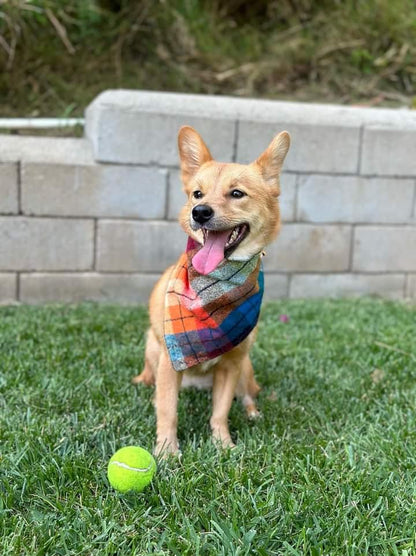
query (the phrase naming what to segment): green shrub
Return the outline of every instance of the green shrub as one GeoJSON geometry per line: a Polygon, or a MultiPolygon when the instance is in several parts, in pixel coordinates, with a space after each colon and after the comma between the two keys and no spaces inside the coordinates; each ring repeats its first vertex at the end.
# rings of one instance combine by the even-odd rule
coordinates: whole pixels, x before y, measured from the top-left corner
{"type": "Polygon", "coordinates": [[[410,103],[416,83],[416,3],[412,0],[304,0],[256,1],[230,0],[226,2],[202,0],[79,0],[72,2],[60,0],[12,0],[0,2],[0,97],[3,114],[80,114],[91,99],[102,90],[109,87],[123,87],[262,97],[345,102],[368,101],[410,103]]]}

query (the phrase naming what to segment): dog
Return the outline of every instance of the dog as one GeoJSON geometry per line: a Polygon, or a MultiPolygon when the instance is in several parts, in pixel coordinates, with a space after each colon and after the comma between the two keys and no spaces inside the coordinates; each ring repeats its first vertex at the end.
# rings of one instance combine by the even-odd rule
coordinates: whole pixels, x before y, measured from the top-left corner
{"type": "Polygon", "coordinates": [[[178,453],[177,422],[178,395],[181,386],[212,386],[212,411],[210,423],[214,441],[224,448],[234,447],[228,424],[228,414],[235,396],[241,398],[249,419],[259,416],[255,401],[260,389],[255,379],[249,351],[255,339],[263,289],[262,258],[264,248],[276,238],[280,228],[279,194],[281,169],[290,145],[290,135],[284,131],[275,136],[265,151],[252,164],[224,163],[215,161],[200,135],[191,126],[184,126],[178,132],[181,177],[187,201],[180,213],[179,222],[189,238],[187,248],[176,265],[169,267],[154,287],[149,303],[150,321],[145,352],[145,364],[142,373],[134,378],[133,382],[156,386],[155,403],[157,422],[157,439],[154,454],[164,456],[178,453]]]}

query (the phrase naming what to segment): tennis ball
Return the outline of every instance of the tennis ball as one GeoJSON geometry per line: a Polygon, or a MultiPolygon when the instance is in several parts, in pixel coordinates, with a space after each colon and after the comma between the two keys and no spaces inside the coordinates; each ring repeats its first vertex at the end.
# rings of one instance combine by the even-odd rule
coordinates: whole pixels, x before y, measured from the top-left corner
{"type": "Polygon", "coordinates": [[[109,481],[113,488],[123,493],[130,491],[141,492],[151,481],[156,470],[156,463],[152,455],[143,448],[135,446],[128,446],[120,449],[111,457],[108,465],[107,474],[109,481]]]}

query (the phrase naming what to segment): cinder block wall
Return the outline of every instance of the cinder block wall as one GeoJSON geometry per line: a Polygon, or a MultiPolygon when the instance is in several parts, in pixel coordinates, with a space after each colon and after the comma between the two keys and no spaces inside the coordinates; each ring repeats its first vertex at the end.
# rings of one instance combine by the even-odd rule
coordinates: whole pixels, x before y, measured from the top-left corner
{"type": "Polygon", "coordinates": [[[147,302],[149,292],[160,271],[175,260],[185,245],[185,238],[175,219],[184,200],[179,179],[176,134],[182,124],[191,124],[201,133],[217,160],[244,162],[255,160],[276,133],[286,128],[293,137],[283,176],[281,201],[284,224],[279,239],[269,248],[265,259],[267,298],[376,294],[391,298],[416,298],[416,113],[408,110],[371,109],[149,92],[107,91],[96,98],[86,111],[86,137],[82,139],[43,138],[0,136],[0,303],[37,303],[91,300],[131,304],[147,302]]]}

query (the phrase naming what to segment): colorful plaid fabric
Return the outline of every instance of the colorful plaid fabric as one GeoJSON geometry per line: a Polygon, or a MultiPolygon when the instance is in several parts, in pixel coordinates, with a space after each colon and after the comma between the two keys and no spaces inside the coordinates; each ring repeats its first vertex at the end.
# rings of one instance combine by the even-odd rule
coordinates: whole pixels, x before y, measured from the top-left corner
{"type": "Polygon", "coordinates": [[[259,315],[263,292],[264,281],[260,253],[247,261],[235,261],[227,260],[222,263],[209,275],[200,275],[194,268],[191,261],[200,246],[190,237],[187,248],[172,271],[166,292],[164,326],[165,341],[174,370],[181,371],[216,357],[232,349],[244,340],[256,325],[259,315]]]}

